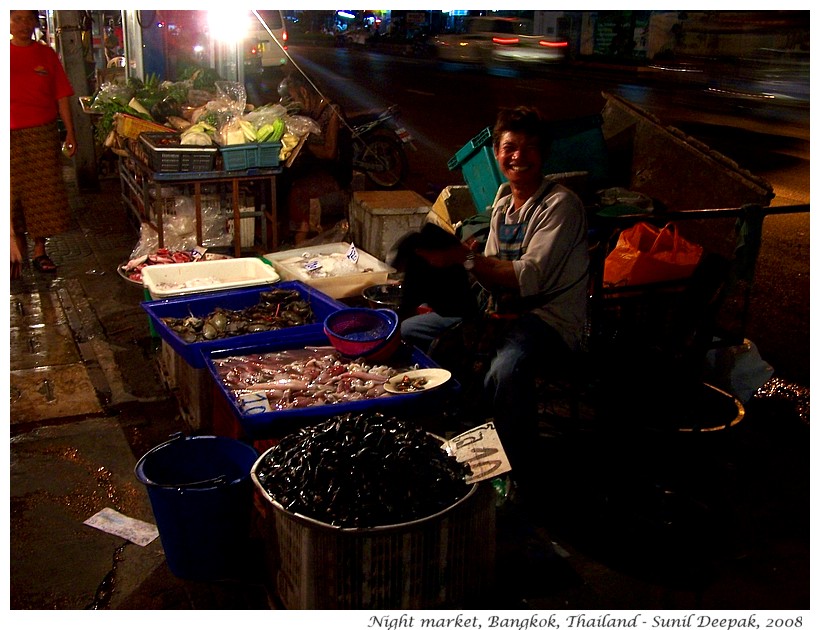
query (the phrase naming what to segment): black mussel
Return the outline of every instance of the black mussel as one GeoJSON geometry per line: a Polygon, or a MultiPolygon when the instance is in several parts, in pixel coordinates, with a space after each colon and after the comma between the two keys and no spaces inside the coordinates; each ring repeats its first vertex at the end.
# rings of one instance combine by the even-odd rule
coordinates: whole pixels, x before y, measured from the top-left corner
{"type": "Polygon", "coordinates": [[[439,441],[418,426],[377,413],[339,416],[287,436],[262,459],[275,461],[277,465],[259,465],[266,475],[258,480],[269,494],[287,509],[336,525],[346,527],[369,527],[410,521],[438,512],[465,496],[470,487],[464,481],[470,467],[457,461],[440,448],[439,441]]]}

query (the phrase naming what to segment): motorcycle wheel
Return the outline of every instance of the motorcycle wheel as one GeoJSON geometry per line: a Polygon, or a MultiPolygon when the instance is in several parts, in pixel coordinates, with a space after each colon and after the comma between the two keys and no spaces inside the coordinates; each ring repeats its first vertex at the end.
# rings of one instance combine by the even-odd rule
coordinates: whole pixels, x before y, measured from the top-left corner
{"type": "Polygon", "coordinates": [[[393,188],[399,185],[406,177],[408,170],[408,160],[401,142],[392,135],[377,132],[364,137],[366,146],[361,157],[366,176],[376,185],[383,188],[393,188]]]}

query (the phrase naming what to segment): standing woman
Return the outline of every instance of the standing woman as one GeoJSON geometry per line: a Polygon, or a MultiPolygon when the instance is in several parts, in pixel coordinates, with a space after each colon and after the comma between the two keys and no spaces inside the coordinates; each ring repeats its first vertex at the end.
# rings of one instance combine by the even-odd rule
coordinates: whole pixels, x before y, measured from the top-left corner
{"type": "Polygon", "coordinates": [[[23,254],[26,250],[25,232],[34,242],[32,265],[40,272],[56,272],[56,266],[46,253],[46,238],[69,229],[71,220],[66,189],[62,174],[61,151],[57,119],[61,118],[67,132],[65,143],[67,155],[73,156],[77,150],[70,104],[73,90],[57,54],[52,48],[33,39],[33,35],[39,24],[38,12],[34,10],[10,10],[10,102],[11,106],[10,161],[11,215],[12,263],[12,278],[20,273],[23,254]]]}

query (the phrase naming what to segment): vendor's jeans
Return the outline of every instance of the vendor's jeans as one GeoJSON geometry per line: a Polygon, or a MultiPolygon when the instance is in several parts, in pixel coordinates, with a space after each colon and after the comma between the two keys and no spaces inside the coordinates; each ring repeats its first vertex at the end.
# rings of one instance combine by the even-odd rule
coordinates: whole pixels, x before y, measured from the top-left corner
{"type": "MultiPolygon", "coordinates": [[[[492,409],[496,427],[517,479],[530,479],[537,468],[537,453],[535,448],[538,434],[537,417],[537,395],[535,389],[536,374],[554,375],[561,372],[561,364],[570,359],[570,350],[557,332],[535,315],[527,313],[510,322],[484,378],[484,393],[492,409]]],[[[434,312],[408,318],[402,323],[401,332],[403,338],[426,352],[432,343],[444,330],[460,321],[458,317],[442,317],[434,312]]]]}
{"type": "Polygon", "coordinates": [[[534,382],[538,374],[549,377],[561,372],[561,365],[570,358],[570,350],[558,333],[537,316],[528,313],[511,321],[484,378],[484,391],[492,408],[494,421],[503,446],[513,468],[512,475],[521,484],[532,482],[539,468],[537,444],[538,440],[537,395],[534,382]]]}
{"type": "Polygon", "coordinates": [[[462,317],[445,317],[433,312],[430,312],[409,317],[401,322],[401,336],[403,340],[417,347],[425,353],[429,353],[431,344],[446,330],[462,321],[462,317]]]}

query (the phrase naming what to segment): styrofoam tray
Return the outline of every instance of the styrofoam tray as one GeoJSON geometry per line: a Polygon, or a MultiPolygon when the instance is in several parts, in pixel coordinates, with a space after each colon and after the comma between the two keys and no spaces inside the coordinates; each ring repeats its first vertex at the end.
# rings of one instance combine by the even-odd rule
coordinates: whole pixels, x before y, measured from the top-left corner
{"type": "Polygon", "coordinates": [[[263,255],[265,259],[270,261],[283,280],[298,280],[321,291],[335,299],[359,296],[366,287],[387,282],[388,275],[396,271],[393,267],[379,260],[367,252],[357,248],[359,261],[355,264],[363,271],[357,273],[323,277],[317,277],[311,274],[305,269],[303,255],[345,255],[352,244],[344,242],[332,243],[288,250],[263,255]],[[291,263],[290,259],[297,258],[301,259],[291,263]]]}
{"type": "Polygon", "coordinates": [[[144,268],[142,274],[144,287],[148,290],[152,300],[182,295],[260,285],[278,282],[281,278],[274,268],[257,258],[235,258],[224,260],[200,261],[195,264],[186,263],[158,265],[144,268]]]}

